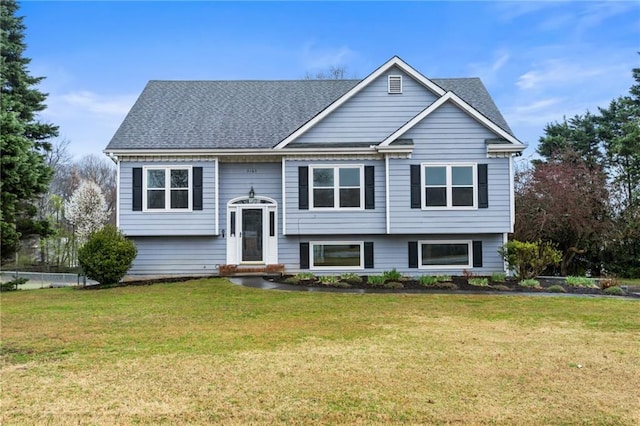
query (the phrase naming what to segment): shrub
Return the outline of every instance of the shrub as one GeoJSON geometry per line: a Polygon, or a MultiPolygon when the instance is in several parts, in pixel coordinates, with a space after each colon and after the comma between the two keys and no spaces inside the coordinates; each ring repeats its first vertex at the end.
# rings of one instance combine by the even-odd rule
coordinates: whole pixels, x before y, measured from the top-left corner
{"type": "Polygon", "coordinates": [[[488,279],[486,278],[481,278],[477,277],[475,278],[469,278],[468,281],[469,284],[475,286],[488,286],[488,279]]]}
{"type": "Polygon", "coordinates": [[[593,287],[595,286],[593,281],[589,278],[585,277],[571,276],[567,276],[565,279],[566,284],[571,286],[578,287],[593,287]]]}
{"type": "Polygon", "coordinates": [[[287,284],[296,285],[300,283],[300,279],[295,276],[290,276],[292,277],[288,277],[283,281],[287,284]]]}
{"type": "Polygon", "coordinates": [[[438,281],[436,277],[428,275],[424,275],[419,277],[419,281],[420,285],[425,286],[432,286],[436,285],[438,281]]]}
{"type": "Polygon", "coordinates": [[[456,290],[459,288],[452,282],[440,282],[442,283],[437,283],[434,287],[438,289],[443,289],[456,290]]]}
{"type": "Polygon", "coordinates": [[[326,276],[322,276],[318,277],[320,283],[327,285],[332,285],[338,283],[339,279],[337,276],[332,275],[328,275],[326,276]]]}
{"type": "Polygon", "coordinates": [[[27,282],[29,280],[25,278],[19,277],[7,282],[0,284],[0,292],[13,291],[18,290],[18,286],[27,282]]]}
{"type": "Polygon", "coordinates": [[[491,286],[491,288],[500,291],[509,291],[513,290],[509,287],[505,285],[501,284],[499,284],[491,286]]]}
{"type": "Polygon", "coordinates": [[[345,273],[340,276],[342,280],[350,284],[361,284],[363,280],[360,276],[354,273],[345,273]]]}
{"type": "Polygon", "coordinates": [[[613,286],[611,287],[605,288],[603,292],[608,295],[618,295],[620,296],[625,295],[625,292],[621,287],[617,286],[613,286]]]}
{"type": "Polygon", "coordinates": [[[401,282],[395,281],[389,281],[384,284],[384,288],[391,289],[400,289],[404,288],[404,286],[401,282]]]}
{"type": "Polygon", "coordinates": [[[392,270],[383,272],[383,276],[385,280],[394,281],[398,281],[402,279],[403,278],[402,274],[398,272],[394,267],[392,270]]]}
{"type": "Polygon", "coordinates": [[[610,277],[611,278],[603,278],[599,280],[600,289],[605,290],[610,287],[619,286],[620,284],[618,280],[618,279],[610,277]]]}
{"type": "Polygon", "coordinates": [[[371,275],[367,277],[367,284],[371,285],[372,286],[380,286],[384,285],[385,281],[386,281],[384,276],[380,275],[371,275]]]}
{"type": "Polygon", "coordinates": [[[295,276],[299,281],[308,280],[314,280],[316,277],[313,273],[309,272],[301,272],[295,275],[295,276]]]}
{"type": "Polygon", "coordinates": [[[562,293],[566,292],[565,288],[563,286],[556,284],[548,287],[547,289],[549,292],[558,293],[562,293]]]}
{"type": "Polygon", "coordinates": [[[137,254],[137,250],[133,242],[127,239],[115,226],[108,225],[91,235],[88,240],[78,251],[78,261],[87,277],[96,281],[102,284],[116,284],[121,280],[130,268],[137,254]]]}
{"type": "Polygon", "coordinates": [[[519,285],[522,287],[535,288],[540,288],[539,281],[538,281],[534,279],[527,279],[519,281],[519,285]]]}
{"type": "Polygon", "coordinates": [[[493,272],[491,276],[491,282],[496,283],[504,283],[506,280],[506,274],[501,272],[493,272]]]}
{"type": "Polygon", "coordinates": [[[452,279],[450,275],[437,275],[436,278],[438,282],[452,282],[452,279]]]}
{"type": "Polygon", "coordinates": [[[539,275],[546,267],[559,263],[562,257],[561,252],[557,250],[552,243],[539,241],[535,242],[524,242],[513,240],[502,246],[498,251],[508,264],[510,270],[515,271],[517,277],[520,281],[533,278],[539,275]]]}

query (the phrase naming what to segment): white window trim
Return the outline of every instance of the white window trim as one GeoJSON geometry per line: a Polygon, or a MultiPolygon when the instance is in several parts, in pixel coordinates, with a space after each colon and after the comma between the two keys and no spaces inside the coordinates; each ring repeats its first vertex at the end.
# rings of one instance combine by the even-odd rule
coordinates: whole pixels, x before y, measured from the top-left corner
{"type": "Polygon", "coordinates": [[[473,267],[473,240],[423,240],[418,242],[418,265],[419,269],[433,270],[436,269],[468,269],[473,267]],[[464,265],[422,265],[422,257],[423,244],[468,244],[468,264],[464,265]]]}
{"type": "Polygon", "coordinates": [[[478,209],[478,193],[477,170],[477,163],[421,163],[421,181],[420,185],[421,191],[421,202],[422,210],[474,210],[478,209]],[[453,206],[452,203],[452,167],[472,167],[473,193],[473,206],[453,206]],[[426,167],[446,167],[446,188],[447,206],[426,206],[426,192],[425,171],[426,167]]]}
{"type": "Polygon", "coordinates": [[[332,164],[327,165],[310,165],[308,178],[309,184],[309,210],[314,211],[359,211],[364,210],[365,197],[364,196],[365,189],[364,174],[364,164],[342,164],[338,165],[332,164]],[[340,168],[359,169],[360,179],[360,207],[340,207],[339,204],[340,200],[339,171],[340,168]],[[314,207],[314,194],[313,173],[314,169],[334,169],[334,207],[314,207]]]}
{"type": "Polygon", "coordinates": [[[402,94],[403,92],[403,80],[402,75],[388,75],[388,94],[402,94]],[[391,81],[394,79],[399,79],[400,84],[400,88],[398,92],[394,91],[391,90],[391,81]]]}
{"type": "Polygon", "coordinates": [[[193,212],[193,183],[192,166],[172,165],[154,165],[152,166],[143,166],[143,190],[142,194],[143,198],[143,212],[155,212],[159,213],[166,212],[193,212]],[[165,209],[149,208],[147,206],[147,170],[165,170],[165,209]],[[171,208],[170,205],[171,198],[170,177],[170,170],[188,170],[188,208],[171,208]]]}
{"type": "Polygon", "coordinates": [[[309,241],[309,262],[310,270],[334,270],[338,269],[343,270],[364,270],[364,241],[309,241]],[[314,266],[314,247],[319,245],[360,245],[360,266],[314,266]]]}

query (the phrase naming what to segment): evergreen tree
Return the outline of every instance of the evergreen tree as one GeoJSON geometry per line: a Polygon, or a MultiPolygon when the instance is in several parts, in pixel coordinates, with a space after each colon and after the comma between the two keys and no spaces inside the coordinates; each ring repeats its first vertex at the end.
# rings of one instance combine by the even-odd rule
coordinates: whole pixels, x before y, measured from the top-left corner
{"type": "Polygon", "coordinates": [[[539,145],[537,149],[538,154],[546,158],[554,157],[568,150],[578,153],[586,162],[591,168],[603,163],[603,157],[600,148],[600,142],[597,135],[597,118],[588,112],[583,115],[577,115],[569,119],[564,118],[562,123],[555,122],[546,125],[544,129],[545,135],[539,139],[539,145]]]}
{"type": "Polygon", "coordinates": [[[18,6],[15,0],[1,0],[0,5],[1,54],[0,61],[0,76],[2,80],[0,88],[0,169],[1,176],[0,183],[1,204],[0,209],[0,223],[2,258],[10,257],[17,250],[21,235],[38,234],[46,234],[49,228],[47,222],[35,220],[37,210],[34,203],[41,194],[45,193],[52,175],[51,169],[46,165],[44,157],[51,148],[49,139],[58,135],[58,126],[41,122],[36,119],[36,114],[46,108],[44,101],[48,95],[39,91],[35,87],[44,77],[32,77],[26,69],[31,60],[22,56],[25,49],[23,17],[16,16],[18,6]]]}

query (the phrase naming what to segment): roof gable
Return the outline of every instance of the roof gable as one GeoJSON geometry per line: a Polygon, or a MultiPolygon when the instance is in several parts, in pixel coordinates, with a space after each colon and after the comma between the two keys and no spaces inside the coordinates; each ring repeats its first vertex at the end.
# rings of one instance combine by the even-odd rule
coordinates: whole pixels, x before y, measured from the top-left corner
{"type": "Polygon", "coordinates": [[[441,96],[446,93],[441,87],[418,72],[398,57],[395,56],[370,74],[347,92],[317,115],[296,130],[275,146],[274,149],[281,149],[285,147],[290,143],[303,134],[365,88],[393,67],[397,67],[437,95],[441,96]]]}
{"type": "Polygon", "coordinates": [[[524,148],[523,144],[509,132],[499,126],[482,114],[468,103],[454,93],[450,91],[430,105],[389,136],[378,145],[382,147],[388,146],[396,140],[402,137],[406,132],[439,108],[447,102],[453,103],[477,121],[500,137],[506,140],[518,148],[524,148]]]}

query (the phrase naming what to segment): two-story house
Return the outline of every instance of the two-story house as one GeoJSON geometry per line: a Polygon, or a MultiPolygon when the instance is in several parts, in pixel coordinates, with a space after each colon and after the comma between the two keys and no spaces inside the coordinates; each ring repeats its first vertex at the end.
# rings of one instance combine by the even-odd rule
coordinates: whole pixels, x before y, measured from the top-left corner
{"type": "Polygon", "coordinates": [[[504,263],[497,251],[514,225],[513,157],[525,148],[512,133],[481,81],[476,78],[428,79],[396,56],[361,80],[240,81],[150,81],[104,151],[117,163],[117,226],[136,244],[139,253],[129,274],[213,275],[224,264],[257,268],[281,263],[287,272],[314,271],[324,274],[351,272],[365,275],[395,268],[405,274],[461,274],[466,270],[480,275],[504,270],[504,263]]]}

